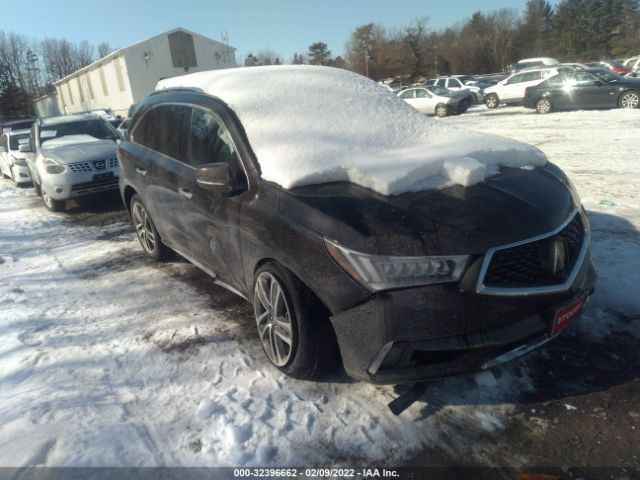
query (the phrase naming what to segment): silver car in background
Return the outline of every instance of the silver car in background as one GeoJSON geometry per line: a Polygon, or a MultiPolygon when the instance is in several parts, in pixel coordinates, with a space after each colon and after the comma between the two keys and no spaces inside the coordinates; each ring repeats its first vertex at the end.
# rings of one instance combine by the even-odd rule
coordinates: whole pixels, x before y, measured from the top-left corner
{"type": "Polygon", "coordinates": [[[428,115],[436,115],[439,117],[444,117],[451,114],[458,113],[458,109],[460,100],[452,95],[445,96],[436,94],[424,87],[414,87],[401,91],[397,96],[421,112],[428,115]]]}
{"type": "Polygon", "coordinates": [[[31,182],[31,178],[26,160],[26,154],[18,150],[20,145],[29,143],[30,130],[13,130],[5,131],[0,138],[0,173],[4,176],[12,179],[18,185],[23,185],[31,182]]]}
{"type": "Polygon", "coordinates": [[[27,161],[36,192],[41,195],[47,208],[53,211],[64,211],[67,200],[87,195],[110,191],[118,189],[119,169],[115,151],[121,135],[101,117],[90,114],[82,114],[38,119],[32,127],[29,144],[20,146],[20,151],[27,153],[27,161]]]}

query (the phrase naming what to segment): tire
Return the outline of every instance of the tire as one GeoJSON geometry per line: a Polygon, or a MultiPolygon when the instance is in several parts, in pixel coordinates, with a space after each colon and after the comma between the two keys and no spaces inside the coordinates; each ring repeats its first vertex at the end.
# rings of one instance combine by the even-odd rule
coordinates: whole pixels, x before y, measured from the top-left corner
{"type": "Polygon", "coordinates": [[[495,109],[499,107],[500,103],[498,96],[495,94],[488,94],[485,98],[485,105],[490,109],[495,109]]]}
{"type": "Polygon", "coordinates": [[[549,113],[553,111],[553,107],[551,101],[547,98],[544,97],[539,99],[535,102],[535,108],[537,113],[541,114],[545,114],[549,113]]]}
{"type": "Polygon", "coordinates": [[[627,91],[621,95],[619,99],[618,104],[620,108],[629,109],[635,109],[640,107],[640,93],[637,91],[627,91]]]}
{"type": "MultiPolygon", "coordinates": [[[[33,180],[33,184],[35,192],[37,196],[41,196],[42,195],[42,191],[40,185],[34,180],[33,180]]],[[[33,179],[33,177],[31,178],[33,179]]]]}
{"type": "Polygon", "coordinates": [[[174,254],[173,250],[163,244],[160,236],[155,226],[144,205],[136,193],[131,198],[130,203],[131,221],[139,241],[145,254],[156,261],[163,261],[171,258],[174,254]]]}
{"type": "Polygon", "coordinates": [[[289,376],[300,379],[309,379],[329,370],[339,362],[340,356],[334,332],[328,317],[329,313],[313,293],[295,276],[285,268],[274,262],[270,262],[260,267],[254,277],[253,302],[255,319],[259,338],[266,356],[274,366],[289,376]]]}
{"type": "Polygon", "coordinates": [[[45,192],[41,190],[42,196],[43,201],[48,210],[55,212],[61,212],[65,210],[66,206],[66,200],[55,200],[48,196],[45,192]]]}
{"type": "Polygon", "coordinates": [[[448,114],[448,110],[445,104],[438,104],[435,108],[435,112],[438,117],[442,118],[447,116],[448,114]]]}

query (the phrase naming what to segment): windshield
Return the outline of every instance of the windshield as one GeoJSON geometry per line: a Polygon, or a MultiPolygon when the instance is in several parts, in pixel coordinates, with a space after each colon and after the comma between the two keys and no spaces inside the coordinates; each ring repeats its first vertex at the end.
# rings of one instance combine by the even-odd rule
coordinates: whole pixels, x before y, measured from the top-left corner
{"type": "Polygon", "coordinates": [[[457,78],[464,84],[466,84],[466,82],[475,81],[475,78],[469,75],[465,75],[467,76],[461,76],[457,78]]]}
{"type": "Polygon", "coordinates": [[[28,143],[29,139],[29,133],[24,133],[22,134],[11,135],[10,138],[10,149],[13,150],[17,150],[19,149],[19,145],[28,143]]]}
{"type": "Polygon", "coordinates": [[[610,81],[618,80],[622,79],[622,77],[612,72],[605,70],[599,70],[597,71],[592,73],[596,75],[605,81],[609,82],[610,81]]]}
{"type": "Polygon", "coordinates": [[[39,134],[40,142],[43,143],[51,139],[69,135],[89,135],[97,139],[105,139],[116,140],[120,137],[116,130],[110,125],[102,119],[94,119],[71,122],[66,122],[58,124],[53,124],[42,127],[39,134]]]}
{"type": "Polygon", "coordinates": [[[435,94],[438,95],[448,96],[451,92],[446,88],[441,86],[429,86],[429,90],[435,94]]]}

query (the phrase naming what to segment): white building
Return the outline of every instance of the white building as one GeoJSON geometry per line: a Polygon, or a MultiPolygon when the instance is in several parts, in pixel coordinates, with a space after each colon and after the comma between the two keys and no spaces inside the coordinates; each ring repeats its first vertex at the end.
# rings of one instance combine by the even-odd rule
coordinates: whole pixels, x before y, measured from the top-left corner
{"type": "Polygon", "coordinates": [[[126,116],[130,105],[142,99],[155,88],[156,83],[162,79],[195,72],[235,67],[235,49],[223,43],[181,28],[178,28],[115,51],[95,62],[54,83],[59,113],[65,114],[96,109],[111,108],[114,114],[126,116]]]}

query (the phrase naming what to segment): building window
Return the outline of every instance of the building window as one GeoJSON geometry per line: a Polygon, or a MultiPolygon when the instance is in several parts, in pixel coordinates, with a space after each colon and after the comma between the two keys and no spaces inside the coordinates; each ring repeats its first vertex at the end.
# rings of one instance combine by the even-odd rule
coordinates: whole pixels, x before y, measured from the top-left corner
{"type": "Polygon", "coordinates": [[[88,89],[90,99],[93,100],[95,99],[95,96],[92,84],[91,77],[90,73],[87,73],[86,76],[86,81],[88,89]]]}
{"type": "Polygon", "coordinates": [[[123,76],[122,67],[122,57],[117,57],[113,62],[116,74],[116,75],[119,91],[124,92],[125,90],[124,80],[123,76]]]}
{"type": "Polygon", "coordinates": [[[191,67],[197,67],[197,61],[195,51],[194,40],[192,35],[182,31],[178,31],[168,35],[169,44],[172,61],[174,68],[184,68],[186,70],[191,67]]]}
{"type": "Polygon", "coordinates": [[[103,93],[104,97],[108,96],[108,92],[107,85],[104,73],[105,64],[98,69],[103,93]]]}
{"type": "Polygon", "coordinates": [[[66,82],[67,92],[70,102],[70,106],[74,104],[74,99],[70,85],[70,81],[68,81],[66,82]]]}
{"type": "Polygon", "coordinates": [[[78,89],[80,102],[82,105],[85,101],[85,99],[82,85],[80,76],[76,78],[76,82],[78,89]]]}

